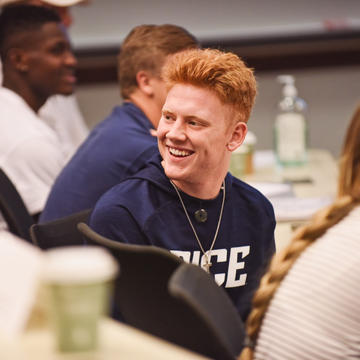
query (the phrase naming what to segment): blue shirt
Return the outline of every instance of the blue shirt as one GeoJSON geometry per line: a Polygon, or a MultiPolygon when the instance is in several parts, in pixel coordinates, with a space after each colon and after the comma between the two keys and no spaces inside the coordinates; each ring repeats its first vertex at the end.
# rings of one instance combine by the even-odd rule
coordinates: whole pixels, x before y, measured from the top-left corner
{"type": "MultiPolygon", "coordinates": [[[[175,190],[166,176],[160,163],[160,155],[155,155],[143,170],[114,187],[101,197],[97,203],[90,219],[90,226],[97,232],[111,239],[127,243],[153,245],[168,249],[188,262],[199,265],[204,259],[175,190]]],[[[225,179],[226,194],[223,215],[218,235],[211,253],[211,272],[219,285],[223,286],[238,309],[243,319],[247,317],[250,307],[252,295],[267,264],[275,249],[274,235],[275,221],[272,205],[260,192],[228,173],[225,179]]],[[[186,207],[203,247],[207,251],[210,247],[214,237],[221,207],[223,194],[221,190],[218,196],[211,200],[201,200],[180,192],[186,207]],[[194,214],[201,206],[209,214],[206,222],[200,223],[195,220],[194,214]]]]}
{"type": "Polygon", "coordinates": [[[40,222],[50,221],[85,209],[92,208],[102,194],[125,178],[135,173],[144,166],[147,161],[154,153],[158,153],[157,139],[151,135],[149,130],[154,128],[149,120],[139,108],[132,103],[127,102],[120,106],[115,107],[110,116],[93,129],[88,137],[62,171],[54,183],[45,207],[40,218],[40,222]]]}

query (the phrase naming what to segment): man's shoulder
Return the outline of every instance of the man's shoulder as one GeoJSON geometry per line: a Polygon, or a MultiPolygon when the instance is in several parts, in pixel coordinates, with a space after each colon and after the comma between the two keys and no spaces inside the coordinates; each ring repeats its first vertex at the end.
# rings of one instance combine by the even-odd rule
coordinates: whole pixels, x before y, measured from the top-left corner
{"type": "Polygon", "coordinates": [[[2,91],[7,89],[0,88],[0,134],[1,142],[0,147],[2,151],[7,153],[17,149],[20,145],[25,149],[24,152],[27,152],[29,148],[34,147],[37,149],[41,143],[44,147],[46,144],[58,146],[60,151],[61,145],[53,130],[46,125],[27,105],[19,96],[14,93],[6,92],[4,98],[1,97],[2,91]]]}
{"type": "Polygon", "coordinates": [[[130,201],[128,202],[137,201],[143,199],[143,194],[145,189],[149,188],[151,183],[146,179],[138,178],[134,178],[130,177],[125,179],[118,184],[114,186],[105,193],[103,197],[107,197],[108,199],[112,199],[117,203],[130,201]]]}
{"type": "Polygon", "coordinates": [[[107,191],[99,200],[96,205],[96,211],[97,215],[102,214],[122,216],[126,214],[136,221],[139,225],[143,226],[147,221],[151,217],[164,205],[168,197],[161,187],[157,186],[157,184],[146,178],[136,177],[132,177],[124,180],[107,191]]]}
{"type": "Polygon", "coordinates": [[[114,136],[117,134],[112,130],[119,128],[123,128],[129,126],[131,123],[131,117],[124,111],[123,106],[115,106],[109,114],[101,121],[94,127],[90,134],[98,133],[102,133],[107,134],[114,136]]]}
{"type": "Polygon", "coordinates": [[[248,205],[259,208],[259,209],[263,208],[264,209],[271,214],[273,214],[273,208],[271,202],[258,190],[252,186],[241,180],[231,175],[230,174],[232,183],[232,190],[231,195],[234,201],[239,201],[244,202],[248,205]]]}
{"type": "Polygon", "coordinates": [[[88,137],[79,149],[75,156],[78,160],[83,157],[95,156],[97,158],[101,158],[108,163],[115,163],[124,160],[124,167],[128,159],[130,164],[141,154],[149,148],[156,146],[156,139],[149,132],[138,126],[135,118],[124,109],[124,105],[114,107],[110,115],[97,125],[90,133],[88,137]]]}
{"type": "Polygon", "coordinates": [[[125,104],[115,106],[107,117],[95,127],[95,129],[104,127],[106,129],[114,127],[128,129],[126,128],[136,129],[141,130],[139,129],[147,130],[152,127],[150,121],[140,109],[131,103],[123,103],[125,104]]]}
{"type": "Polygon", "coordinates": [[[166,184],[165,177],[162,170],[159,166],[157,159],[158,156],[153,156],[143,169],[136,173],[136,174],[126,178],[106,192],[103,196],[109,203],[113,203],[115,205],[122,205],[126,207],[136,207],[140,205],[154,200],[154,204],[157,203],[156,199],[158,199],[169,192],[169,186],[166,184]]]}
{"type": "Polygon", "coordinates": [[[146,124],[150,121],[143,115],[138,113],[131,108],[129,111],[129,106],[122,105],[120,106],[115,106],[110,114],[102,121],[93,128],[86,142],[97,143],[107,143],[108,145],[116,142],[118,147],[129,146],[139,144],[154,144],[157,140],[149,133],[150,125],[146,124]]]}
{"type": "Polygon", "coordinates": [[[30,108],[20,96],[16,93],[6,88],[0,87],[0,110],[1,118],[0,116],[1,123],[6,122],[7,127],[12,125],[16,126],[13,121],[21,122],[25,126],[27,126],[27,123],[33,119],[36,120],[38,119],[37,115],[30,108]]]}

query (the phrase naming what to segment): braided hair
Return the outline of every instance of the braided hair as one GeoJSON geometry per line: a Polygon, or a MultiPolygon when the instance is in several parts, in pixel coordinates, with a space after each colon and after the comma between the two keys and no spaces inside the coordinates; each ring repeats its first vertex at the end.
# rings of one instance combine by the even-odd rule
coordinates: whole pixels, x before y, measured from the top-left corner
{"type": "Polygon", "coordinates": [[[281,283],[295,262],[304,250],[312,244],[330,228],[342,220],[352,209],[360,204],[360,103],[353,116],[346,135],[340,160],[339,176],[337,197],[333,204],[319,211],[313,218],[310,223],[299,228],[295,233],[290,244],[278,254],[273,257],[268,271],[262,278],[258,289],[254,296],[252,303],[252,310],[247,320],[247,333],[248,337],[247,342],[238,360],[253,360],[254,348],[266,311],[270,304],[273,297],[281,283]]]}

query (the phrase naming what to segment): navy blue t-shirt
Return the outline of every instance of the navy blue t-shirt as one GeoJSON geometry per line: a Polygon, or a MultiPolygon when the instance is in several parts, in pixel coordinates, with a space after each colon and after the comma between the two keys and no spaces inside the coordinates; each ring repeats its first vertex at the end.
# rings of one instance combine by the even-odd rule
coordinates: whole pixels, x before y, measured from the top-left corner
{"type": "Polygon", "coordinates": [[[157,139],[149,133],[153,126],[141,110],[132,103],[127,102],[120,106],[115,107],[110,116],[93,129],[88,137],[59,175],[54,184],[40,218],[40,222],[50,221],[85,209],[92,208],[101,195],[113,186],[117,184],[127,177],[134,174],[143,167],[153,154],[158,153],[157,139]]]}
{"type": "MultiPolygon", "coordinates": [[[[166,248],[186,261],[199,265],[204,259],[175,190],[166,176],[160,163],[161,159],[157,154],[143,170],[114,187],[101,197],[97,203],[90,219],[90,226],[97,232],[111,239],[126,243],[152,245],[166,248]]],[[[275,221],[272,205],[260,192],[228,173],[225,179],[226,194],[223,215],[218,235],[211,256],[211,272],[219,285],[223,286],[238,309],[243,319],[247,318],[253,293],[266,266],[275,249],[274,235],[275,221]]],[[[208,250],[214,237],[221,207],[223,194],[221,190],[218,196],[211,200],[201,200],[180,192],[204,250],[208,250]],[[201,223],[196,221],[194,214],[200,207],[205,209],[208,214],[207,222],[201,223]]]]}

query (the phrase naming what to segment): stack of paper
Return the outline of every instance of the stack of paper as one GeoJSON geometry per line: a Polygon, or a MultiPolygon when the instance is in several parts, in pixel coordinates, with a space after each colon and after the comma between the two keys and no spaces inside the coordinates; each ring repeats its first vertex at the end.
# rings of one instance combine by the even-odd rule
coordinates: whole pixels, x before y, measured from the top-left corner
{"type": "Polygon", "coordinates": [[[264,182],[248,182],[248,184],[252,186],[258,190],[265,196],[269,198],[278,197],[285,197],[294,196],[293,188],[291,184],[289,183],[264,182]]]}
{"type": "Polygon", "coordinates": [[[281,198],[271,198],[270,200],[273,205],[276,219],[278,221],[298,221],[309,220],[316,212],[332,203],[333,199],[330,197],[314,197],[308,198],[286,197],[281,198]]]}
{"type": "Polygon", "coordinates": [[[249,184],[257,189],[269,199],[274,208],[275,216],[277,221],[301,221],[310,219],[318,210],[330,204],[333,200],[333,198],[329,196],[302,198],[297,197],[294,195],[293,186],[291,183],[282,183],[260,182],[253,182],[249,184]]]}

